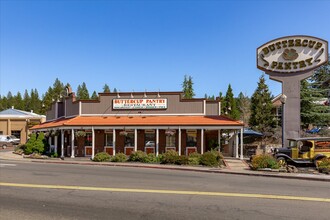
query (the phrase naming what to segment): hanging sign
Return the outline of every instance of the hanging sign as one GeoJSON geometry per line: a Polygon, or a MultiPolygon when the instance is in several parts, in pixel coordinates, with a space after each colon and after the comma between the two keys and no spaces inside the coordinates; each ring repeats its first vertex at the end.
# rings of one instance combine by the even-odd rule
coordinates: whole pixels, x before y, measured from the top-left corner
{"type": "Polygon", "coordinates": [[[285,73],[306,72],[314,69],[328,62],[328,42],[322,39],[314,37],[308,36],[289,36],[287,37],[279,38],[271,41],[257,48],[257,68],[258,68],[266,72],[285,73]]]}
{"type": "Polygon", "coordinates": [[[113,109],[166,109],[167,107],[167,99],[163,98],[149,99],[142,98],[144,99],[137,99],[131,98],[129,99],[113,99],[113,109]]]}

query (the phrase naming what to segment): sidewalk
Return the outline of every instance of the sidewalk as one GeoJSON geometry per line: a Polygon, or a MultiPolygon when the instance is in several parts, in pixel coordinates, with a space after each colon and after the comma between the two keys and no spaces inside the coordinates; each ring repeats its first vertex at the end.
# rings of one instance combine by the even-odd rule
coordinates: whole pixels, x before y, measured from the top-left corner
{"type": "Polygon", "coordinates": [[[23,158],[21,155],[13,154],[12,151],[0,151],[0,159],[6,160],[17,161],[24,161],[38,163],[68,164],[85,165],[110,166],[129,167],[144,168],[163,169],[174,170],[189,171],[210,173],[233,174],[238,175],[261,176],[278,178],[295,179],[307,180],[322,181],[330,182],[330,175],[322,174],[289,173],[260,171],[254,171],[250,169],[246,162],[238,159],[232,158],[225,158],[226,168],[215,168],[196,166],[184,166],[174,165],[152,164],[136,163],[128,162],[130,163],[106,162],[94,162],[87,158],[82,157],[74,158],[66,158],[62,160],[58,158],[42,159],[33,159],[23,158]]]}

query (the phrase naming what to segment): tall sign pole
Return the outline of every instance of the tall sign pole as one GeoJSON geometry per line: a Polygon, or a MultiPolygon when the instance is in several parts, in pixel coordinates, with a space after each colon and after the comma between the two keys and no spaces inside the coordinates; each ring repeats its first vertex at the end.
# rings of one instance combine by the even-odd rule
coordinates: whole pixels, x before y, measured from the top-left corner
{"type": "Polygon", "coordinates": [[[302,80],[308,78],[313,74],[313,70],[328,62],[328,42],[322,39],[309,36],[299,35],[297,36],[290,36],[276,39],[268,42],[257,48],[257,67],[265,72],[272,79],[282,83],[282,106],[286,106],[281,113],[286,117],[282,117],[283,140],[282,144],[287,146],[288,142],[287,139],[300,137],[300,84],[302,80]]]}

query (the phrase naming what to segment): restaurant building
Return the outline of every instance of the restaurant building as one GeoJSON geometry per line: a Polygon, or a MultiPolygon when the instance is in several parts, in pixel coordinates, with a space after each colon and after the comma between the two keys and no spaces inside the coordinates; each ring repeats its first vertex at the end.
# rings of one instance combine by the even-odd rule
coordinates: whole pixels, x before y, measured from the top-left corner
{"type": "Polygon", "coordinates": [[[98,100],[77,100],[72,90],[68,86],[66,96],[52,104],[46,115],[46,122],[35,126],[31,129],[35,132],[44,131],[48,137],[50,145],[53,151],[64,157],[93,157],[97,152],[106,152],[112,155],[120,152],[128,155],[132,152],[139,150],[149,153],[160,154],[170,150],[175,150],[180,155],[188,155],[192,152],[202,153],[217,147],[219,143],[223,143],[221,131],[232,132],[232,141],[218,149],[234,156],[243,158],[243,142],[239,143],[239,137],[243,132],[243,123],[221,115],[221,104],[219,100],[193,99],[183,99],[183,92],[139,92],[99,93],[98,100]]]}

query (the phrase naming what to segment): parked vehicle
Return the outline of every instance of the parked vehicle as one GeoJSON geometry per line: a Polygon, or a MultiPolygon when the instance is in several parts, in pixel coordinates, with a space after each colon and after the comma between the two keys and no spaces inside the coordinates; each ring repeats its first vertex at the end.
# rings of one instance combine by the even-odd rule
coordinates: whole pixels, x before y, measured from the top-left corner
{"type": "Polygon", "coordinates": [[[20,139],[13,135],[0,135],[0,141],[6,143],[11,143],[13,145],[18,145],[20,143],[20,139]]]}
{"type": "Polygon", "coordinates": [[[274,149],[274,157],[282,164],[291,164],[297,166],[301,165],[310,166],[316,166],[318,161],[325,157],[330,157],[330,137],[307,137],[305,138],[301,138],[289,139],[289,147],[280,148],[274,149]]]}
{"type": "Polygon", "coordinates": [[[13,146],[14,142],[10,136],[8,135],[0,135],[0,147],[2,147],[4,149],[8,147],[9,147],[13,146]]]}

